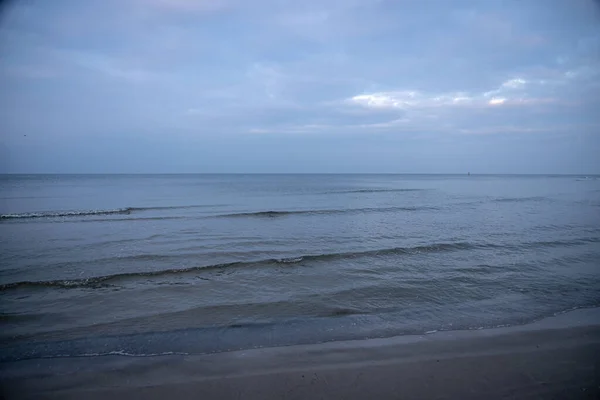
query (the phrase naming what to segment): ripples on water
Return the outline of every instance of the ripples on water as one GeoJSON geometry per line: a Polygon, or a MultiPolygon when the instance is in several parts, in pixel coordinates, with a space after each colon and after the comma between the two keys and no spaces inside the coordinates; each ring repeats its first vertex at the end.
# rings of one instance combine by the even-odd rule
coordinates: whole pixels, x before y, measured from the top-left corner
{"type": "Polygon", "coordinates": [[[519,176],[301,175],[177,175],[169,176],[4,176],[0,181],[0,282],[2,338],[8,345],[8,358],[22,358],[24,353],[41,355],[89,353],[102,342],[111,351],[123,351],[125,335],[162,335],[152,352],[219,350],[221,341],[232,347],[292,343],[514,324],[533,320],[571,308],[597,305],[600,299],[598,266],[600,259],[600,180],[573,177],[519,176]],[[56,344],[31,350],[25,343],[30,341],[56,344]]]}

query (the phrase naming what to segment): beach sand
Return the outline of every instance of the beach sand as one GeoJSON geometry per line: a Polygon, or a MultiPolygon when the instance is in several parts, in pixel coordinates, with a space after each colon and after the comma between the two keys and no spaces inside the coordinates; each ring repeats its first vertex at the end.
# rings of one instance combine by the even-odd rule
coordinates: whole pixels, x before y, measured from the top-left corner
{"type": "Polygon", "coordinates": [[[5,399],[165,399],[451,399],[600,399],[600,308],[573,311],[521,326],[469,331],[450,331],[421,335],[246,350],[204,355],[143,357],[106,356],[89,358],[61,358],[7,362],[0,365],[2,392],[5,399]]]}

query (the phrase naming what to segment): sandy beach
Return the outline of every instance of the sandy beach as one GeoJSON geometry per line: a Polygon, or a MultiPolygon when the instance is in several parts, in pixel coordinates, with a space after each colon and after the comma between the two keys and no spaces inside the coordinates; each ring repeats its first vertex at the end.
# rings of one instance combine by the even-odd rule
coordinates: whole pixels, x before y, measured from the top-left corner
{"type": "Polygon", "coordinates": [[[350,399],[489,398],[598,398],[600,390],[600,308],[577,310],[521,326],[469,331],[449,331],[420,335],[259,349],[202,355],[146,357],[117,356],[41,359],[2,363],[2,396],[7,399],[44,398],[51,399],[140,399],[144,398],[259,399],[350,399]]]}

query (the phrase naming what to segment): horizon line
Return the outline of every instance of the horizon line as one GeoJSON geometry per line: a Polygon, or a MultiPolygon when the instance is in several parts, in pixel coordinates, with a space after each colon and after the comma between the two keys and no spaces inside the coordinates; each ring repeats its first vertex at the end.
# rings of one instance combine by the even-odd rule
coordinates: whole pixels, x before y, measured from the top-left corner
{"type": "Polygon", "coordinates": [[[0,172],[0,176],[15,175],[70,175],[74,176],[97,175],[194,175],[438,175],[469,176],[491,176],[495,175],[516,176],[600,176],[600,172],[596,173],[496,173],[448,172],[91,172],[83,173],[61,172],[7,172],[9,173],[0,172]]]}

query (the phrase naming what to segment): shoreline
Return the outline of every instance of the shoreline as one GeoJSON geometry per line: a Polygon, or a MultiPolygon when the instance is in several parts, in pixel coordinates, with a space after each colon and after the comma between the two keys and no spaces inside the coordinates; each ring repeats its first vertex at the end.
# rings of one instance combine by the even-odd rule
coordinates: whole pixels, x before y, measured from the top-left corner
{"type": "MultiPolygon", "coordinates": [[[[71,337],[65,334],[45,333],[18,337],[1,335],[3,343],[0,353],[0,363],[42,359],[107,357],[112,355],[130,357],[150,357],[170,355],[204,355],[227,352],[283,347],[381,339],[405,338],[409,339],[433,334],[442,335],[454,332],[492,331],[498,333],[502,329],[511,329],[518,330],[522,327],[535,327],[541,321],[554,321],[562,315],[574,313],[585,313],[585,310],[599,308],[600,305],[589,305],[555,312],[528,322],[490,326],[457,327],[453,329],[437,329],[403,332],[392,325],[379,324],[375,321],[353,321],[353,314],[340,319],[334,318],[322,319],[292,320],[277,324],[242,324],[201,328],[193,328],[124,332],[112,331],[103,335],[94,334],[88,335],[78,331],[71,337]]],[[[574,325],[577,321],[563,321],[562,324],[574,325]]]]}
{"type": "Polygon", "coordinates": [[[177,397],[182,398],[382,398],[485,398],[526,397],[594,398],[600,396],[600,308],[585,308],[559,314],[524,325],[464,331],[441,331],[429,334],[250,349],[207,354],[128,357],[115,355],[22,360],[0,363],[0,381],[4,398],[105,398],[110,396],[116,399],[177,397]]]}

